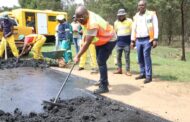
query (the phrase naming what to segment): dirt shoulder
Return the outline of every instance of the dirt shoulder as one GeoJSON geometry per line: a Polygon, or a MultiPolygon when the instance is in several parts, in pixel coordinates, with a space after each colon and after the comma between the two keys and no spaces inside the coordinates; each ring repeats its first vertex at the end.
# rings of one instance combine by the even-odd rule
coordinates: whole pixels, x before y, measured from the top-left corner
{"type": "MultiPolygon", "coordinates": [[[[109,85],[110,92],[108,93],[103,94],[103,96],[105,96],[109,98],[123,103],[129,105],[133,106],[140,109],[151,113],[162,117],[169,120],[176,122],[189,122],[190,120],[189,114],[190,106],[190,84],[188,83],[179,83],[177,82],[173,83],[165,81],[160,81],[157,79],[153,79],[153,82],[152,82],[148,84],[143,84],[143,80],[135,80],[136,75],[134,75],[130,77],[124,75],[124,74],[120,75],[116,75],[111,72],[109,72],[109,77],[110,87],[109,85]]],[[[87,78],[90,80],[96,81],[100,78],[98,74],[90,74],[90,72],[85,70],[83,71],[78,71],[76,68],[74,71],[73,69],[73,74],[77,76],[87,78]]],[[[65,72],[69,72],[69,69],[67,69],[53,68],[53,69],[65,72]]],[[[97,88],[96,86],[92,86],[87,88],[88,90],[92,91],[97,88]]]]}

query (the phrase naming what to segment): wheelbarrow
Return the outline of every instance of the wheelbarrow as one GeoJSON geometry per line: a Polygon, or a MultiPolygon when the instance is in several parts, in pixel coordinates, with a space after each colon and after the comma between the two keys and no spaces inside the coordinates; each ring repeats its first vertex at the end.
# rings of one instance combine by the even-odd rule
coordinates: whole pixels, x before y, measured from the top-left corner
{"type": "Polygon", "coordinates": [[[65,61],[63,57],[64,53],[64,50],[60,50],[56,51],[52,51],[46,52],[42,52],[42,54],[46,60],[49,64],[51,66],[57,66],[63,68],[67,65],[66,64],[65,61]]]}
{"type": "Polygon", "coordinates": [[[42,51],[42,55],[46,58],[54,59],[58,59],[62,58],[65,50],[59,50],[55,51],[43,52],[42,51]]]}

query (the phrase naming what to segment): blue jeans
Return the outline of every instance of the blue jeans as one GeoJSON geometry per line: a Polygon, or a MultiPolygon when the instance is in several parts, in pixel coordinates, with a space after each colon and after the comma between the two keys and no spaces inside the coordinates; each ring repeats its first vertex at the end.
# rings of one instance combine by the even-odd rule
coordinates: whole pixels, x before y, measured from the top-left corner
{"type": "Polygon", "coordinates": [[[126,67],[126,71],[130,71],[130,45],[120,46],[116,45],[117,57],[117,62],[118,68],[122,68],[122,53],[124,50],[125,57],[126,67]]]}
{"type": "Polygon", "coordinates": [[[143,39],[137,39],[136,44],[138,57],[138,61],[140,68],[140,73],[141,75],[145,75],[147,79],[148,78],[152,78],[152,68],[151,53],[151,46],[152,46],[150,42],[149,43],[149,38],[145,38],[143,39]]]}
{"type": "Polygon", "coordinates": [[[115,47],[116,41],[112,42],[108,42],[107,44],[100,46],[96,46],[96,49],[97,61],[100,73],[100,78],[99,82],[100,80],[100,85],[103,87],[107,87],[108,85],[108,76],[107,69],[107,65],[106,63],[109,57],[112,52],[113,48],[115,47]]]}
{"type": "Polygon", "coordinates": [[[76,53],[76,55],[79,51],[79,38],[73,38],[73,42],[75,47],[76,53]]]}

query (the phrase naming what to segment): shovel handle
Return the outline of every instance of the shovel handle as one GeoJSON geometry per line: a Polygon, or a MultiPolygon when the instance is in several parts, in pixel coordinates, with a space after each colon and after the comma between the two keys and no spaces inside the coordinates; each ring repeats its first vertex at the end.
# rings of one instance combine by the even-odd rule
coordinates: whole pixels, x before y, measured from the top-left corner
{"type": "Polygon", "coordinates": [[[72,71],[74,68],[76,64],[74,63],[71,68],[69,73],[66,78],[62,84],[61,88],[60,89],[55,98],[54,103],[56,103],[56,102],[59,97],[61,92],[62,92],[63,88],[68,80],[68,79],[70,76],[72,72],[72,71]]]}
{"type": "Polygon", "coordinates": [[[8,58],[7,53],[7,41],[5,41],[5,60],[9,59],[8,58]]]}

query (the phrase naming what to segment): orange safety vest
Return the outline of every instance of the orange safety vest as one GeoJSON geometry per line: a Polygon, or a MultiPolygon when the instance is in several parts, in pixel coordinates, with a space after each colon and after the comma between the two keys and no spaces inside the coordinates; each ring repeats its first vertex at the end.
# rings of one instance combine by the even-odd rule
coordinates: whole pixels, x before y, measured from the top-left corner
{"type": "MultiPolygon", "coordinates": [[[[146,18],[146,22],[147,26],[150,39],[150,41],[151,43],[154,39],[154,30],[153,21],[153,17],[156,13],[154,11],[150,11],[146,10],[145,14],[146,18]]],[[[133,33],[134,33],[135,39],[136,41],[136,26],[135,24],[135,28],[132,29],[133,33]]],[[[134,16],[133,20],[134,19],[135,22],[137,18],[137,15],[140,13],[138,13],[134,16]]]]}
{"type": "Polygon", "coordinates": [[[85,34],[88,31],[86,30],[97,29],[98,31],[96,37],[94,37],[93,41],[91,42],[97,46],[100,46],[105,44],[109,42],[112,38],[114,36],[115,32],[112,25],[111,25],[103,19],[103,18],[96,14],[90,11],[88,11],[89,13],[89,17],[88,21],[86,25],[82,25],[83,31],[84,36],[85,34]]]}

